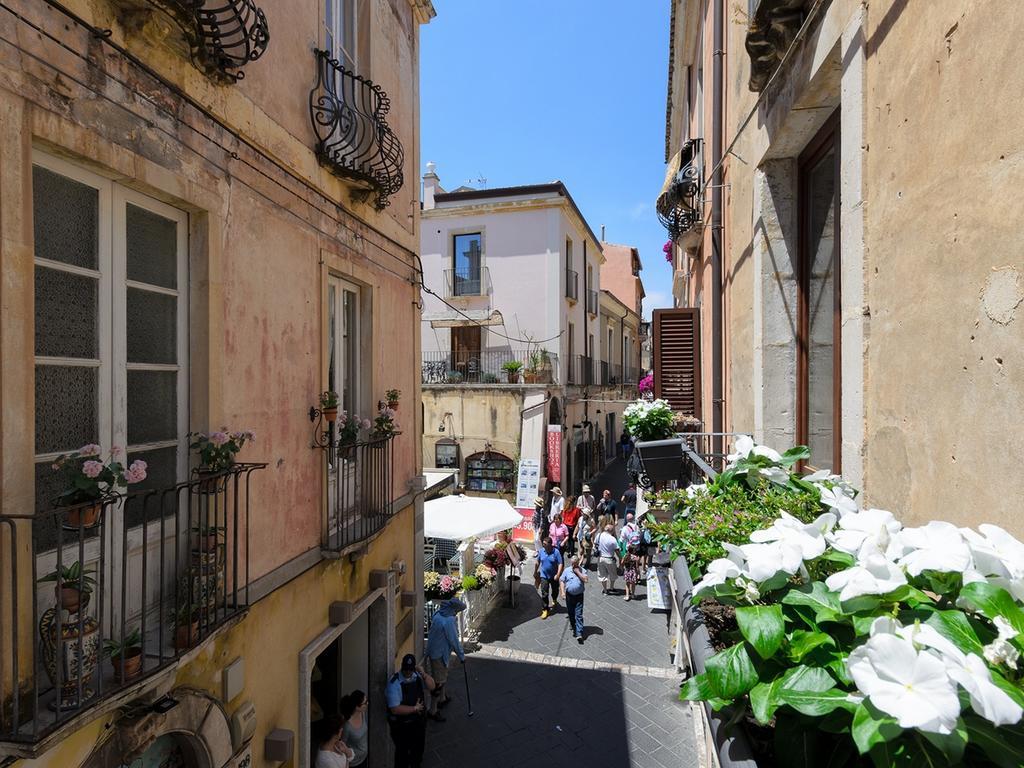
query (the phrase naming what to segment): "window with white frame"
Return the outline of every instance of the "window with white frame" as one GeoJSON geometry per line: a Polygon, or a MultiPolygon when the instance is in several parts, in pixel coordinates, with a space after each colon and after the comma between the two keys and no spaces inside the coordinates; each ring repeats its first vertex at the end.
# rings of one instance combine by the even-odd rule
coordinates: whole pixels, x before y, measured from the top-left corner
{"type": "Polygon", "coordinates": [[[325,28],[325,48],[335,60],[351,72],[357,73],[358,18],[361,4],[358,0],[325,0],[324,24],[325,28]]]}
{"type": "Polygon", "coordinates": [[[187,214],[70,163],[41,153],[33,154],[33,195],[35,319],[35,488],[37,509],[47,509],[60,491],[60,477],[50,469],[53,458],[93,442],[107,451],[118,445],[132,458],[148,462],[148,478],[133,489],[171,486],[185,478],[187,471],[188,389],[187,214]]]}
{"type": "Polygon", "coordinates": [[[328,384],[330,389],[338,393],[341,408],[349,414],[367,415],[358,412],[361,406],[359,389],[360,373],[360,296],[358,287],[332,275],[328,284],[328,384]]]}

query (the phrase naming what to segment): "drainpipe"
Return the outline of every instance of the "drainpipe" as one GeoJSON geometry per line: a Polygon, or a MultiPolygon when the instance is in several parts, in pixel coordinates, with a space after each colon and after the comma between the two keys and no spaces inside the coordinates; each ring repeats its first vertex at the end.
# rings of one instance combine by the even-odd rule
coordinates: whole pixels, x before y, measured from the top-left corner
{"type": "MultiPolygon", "coordinates": [[[[713,57],[712,152],[711,163],[714,170],[711,182],[712,199],[711,222],[711,253],[712,281],[711,292],[712,318],[712,432],[719,433],[723,431],[723,331],[722,306],[722,235],[723,221],[722,176],[724,76],[723,67],[724,45],[724,0],[713,0],[713,57]]],[[[714,453],[722,453],[722,439],[718,437],[713,440],[714,453]]]]}

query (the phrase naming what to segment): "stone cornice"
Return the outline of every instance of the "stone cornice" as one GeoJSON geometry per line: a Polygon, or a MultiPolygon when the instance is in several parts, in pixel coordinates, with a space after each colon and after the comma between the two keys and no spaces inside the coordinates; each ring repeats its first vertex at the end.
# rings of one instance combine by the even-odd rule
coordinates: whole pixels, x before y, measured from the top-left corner
{"type": "Polygon", "coordinates": [[[436,11],[432,4],[431,0],[408,0],[414,12],[415,17],[418,23],[423,24],[429,23],[430,20],[436,16],[436,11]]]}

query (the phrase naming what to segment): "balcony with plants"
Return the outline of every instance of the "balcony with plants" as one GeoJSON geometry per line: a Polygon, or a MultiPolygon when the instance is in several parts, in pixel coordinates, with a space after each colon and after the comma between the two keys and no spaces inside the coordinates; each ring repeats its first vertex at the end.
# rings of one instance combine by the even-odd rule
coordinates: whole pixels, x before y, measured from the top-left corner
{"type": "Polygon", "coordinates": [[[559,383],[558,355],[543,349],[527,348],[523,349],[508,349],[448,352],[423,352],[421,367],[422,384],[430,386],[525,385],[559,383]]]}

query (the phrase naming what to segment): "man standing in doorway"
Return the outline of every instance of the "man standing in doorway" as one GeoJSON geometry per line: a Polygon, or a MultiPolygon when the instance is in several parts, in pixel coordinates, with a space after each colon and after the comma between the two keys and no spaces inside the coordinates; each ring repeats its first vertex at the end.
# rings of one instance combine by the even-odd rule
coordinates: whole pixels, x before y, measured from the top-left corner
{"type": "Polygon", "coordinates": [[[445,689],[448,676],[448,665],[453,651],[464,664],[465,654],[458,636],[457,614],[466,609],[466,604],[460,600],[453,598],[442,602],[438,611],[432,618],[427,640],[426,651],[431,676],[435,683],[435,690],[431,696],[430,717],[439,722],[446,721],[437,711],[451,701],[445,689]]]}
{"type": "Polygon", "coordinates": [[[424,699],[426,692],[434,691],[436,687],[432,677],[417,665],[415,656],[407,654],[403,657],[400,669],[389,680],[385,689],[385,695],[391,736],[395,746],[395,768],[420,768],[425,745],[425,732],[426,728],[424,699]]]}
{"type": "Polygon", "coordinates": [[[563,561],[560,551],[554,547],[550,536],[545,536],[542,542],[542,547],[536,556],[538,557],[542,606],[541,618],[546,619],[549,614],[549,592],[551,601],[551,610],[556,609],[560,585],[559,581],[563,568],[563,561]]]}

